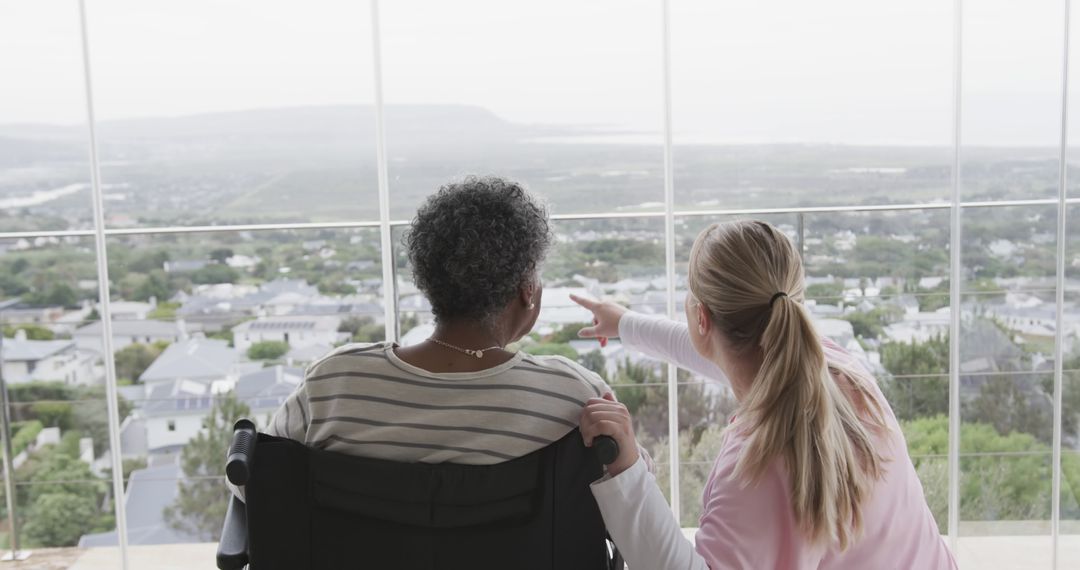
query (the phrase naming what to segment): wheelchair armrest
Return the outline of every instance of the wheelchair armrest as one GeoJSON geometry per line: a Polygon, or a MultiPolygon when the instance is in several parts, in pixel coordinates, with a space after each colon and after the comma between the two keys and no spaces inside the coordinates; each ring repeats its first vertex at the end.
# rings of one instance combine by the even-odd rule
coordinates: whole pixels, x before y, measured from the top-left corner
{"type": "Polygon", "coordinates": [[[240,570],[246,567],[248,563],[248,539],[246,513],[246,505],[236,497],[232,496],[229,504],[216,556],[218,570],[240,570]]]}
{"type": "Polygon", "coordinates": [[[229,481],[235,485],[242,486],[246,484],[250,476],[253,456],[255,451],[257,436],[255,424],[250,419],[240,419],[235,423],[233,438],[226,464],[226,475],[229,481]]]}

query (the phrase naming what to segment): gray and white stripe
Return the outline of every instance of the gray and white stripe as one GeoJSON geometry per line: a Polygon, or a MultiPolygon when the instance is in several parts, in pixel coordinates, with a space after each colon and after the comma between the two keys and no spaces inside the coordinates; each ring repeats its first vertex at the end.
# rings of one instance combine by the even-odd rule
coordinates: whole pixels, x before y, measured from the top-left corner
{"type": "Polygon", "coordinates": [[[520,355],[500,366],[473,374],[437,374],[424,372],[404,364],[393,355],[391,344],[346,345],[311,365],[305,380],[271,420],[271,433],[295,439],[314,446],[350,454],[401,461],[443,462],[448,461],[470,464],[490,464],[525,455],[560,438],[577,425],[583,403],[610,390],[598,376],[566,358],[520,355]]]}

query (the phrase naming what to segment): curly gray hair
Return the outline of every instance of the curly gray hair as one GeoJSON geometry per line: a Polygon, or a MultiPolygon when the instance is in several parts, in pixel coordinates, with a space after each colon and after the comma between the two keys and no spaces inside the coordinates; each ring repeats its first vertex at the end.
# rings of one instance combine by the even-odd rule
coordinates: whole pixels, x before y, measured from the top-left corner
{"type": "Polygon", "coordinates": [[[436,319],[441,322],[472,319],[488,323],[515,297],[521,287],[537,270],[552,241],[546,210],[517,182],[494,176],[469,176],[462,180],[444,185],[420,207],[404,240],[416,285],[429,299],[436,319]]]}

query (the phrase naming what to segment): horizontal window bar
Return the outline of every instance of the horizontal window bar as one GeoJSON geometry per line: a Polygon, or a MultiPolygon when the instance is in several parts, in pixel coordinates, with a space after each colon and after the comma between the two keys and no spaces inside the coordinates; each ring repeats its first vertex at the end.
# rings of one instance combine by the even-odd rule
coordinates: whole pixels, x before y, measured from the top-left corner
{"type": "MultiPolygon", "coordinates": [[[[367,221],[290,223],[247,224],[195,226],[153,226],[134,228],[105,228],[106,236],[254,231],[341,229],[379,228],[380,221],[367,221]]],[[[948,203],[936,202],[930,203],[800,207],[693,210],[678,210],[673,213],[675,217],[724,216],[745,215],[841,213],[928,210],[947,210],[952,206],[948,203]]],[[[575,214],[556,214],[551,216],[552,221],[564,221],[647,218],[663,218],[664,212],[602,212],[575,214]]],[[[81,230],[65,230],[0,232],[0,239],[11,239],[49,237],[92,237],[95,232],[91,229],[81,230]]],[[[1057,199],[1032,199],[1028,200],[982,201],[963,202],[961,208],[973,208],[1057,205],[1057,199]]],[[[397,227],[409,225],[410,220],[390,220],[389,225],[397,227]]],[[[1080,197],[1066,200],[1066,204],[1080,204],[1080,197]]]]}

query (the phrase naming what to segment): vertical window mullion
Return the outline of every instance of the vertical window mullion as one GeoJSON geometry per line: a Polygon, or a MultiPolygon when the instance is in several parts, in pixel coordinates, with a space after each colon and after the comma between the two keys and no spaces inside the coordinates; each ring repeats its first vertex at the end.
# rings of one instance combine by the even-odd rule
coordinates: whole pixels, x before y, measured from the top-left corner
{"type": "Polygon", "coordinates": [[[961,184],[962,96],[962,0],[954,0],[954,33],[953,74],[954,85],[953,118],[954,140],[952,194],[950,214],[950,324],[949,361],[948,468],[948,534],[952,551],[957,553],[960,502],[959,497],[959,454],[961,421],[960,414],[959,389],[961,306],[961,212],[960,192],[961,184]]]}
{"type": "Polygon", "coordinates": [[[385,336],[386,340],[395,342],[399,339],[395,265],[393,251],[392,229],[390,223],[388,172],[385,142],[385,122],[382,85],[381,28],[378,0],[371,0],[371,17],[373,49],[373,74],[377,164],[381,254],[383,282],[383,299],[385,336]]]}
{"type": "Polygon", "coordinates": [[[1062,419],[1064,343],[1063,337],[1065,272],[1067,205],[1067,189],[1068,97],[1071,0],[1064,0],[1064,27],[1062,81],[1062,107],[1060,141],[1058,207],[1056,262],[1056,322],[1054,355],[1052,449],[1052,491],[1051,504],[1052,568],[1058,569],[1059,536],[1060,530],[1061,474],[1062,419]]]}
{"type": "Polygon", "coordinates": [[[85,0],[79,0],[79,10],[88,134],[88,143],[90,158],[95,247],[102,333],[102,345],[106,376],[107,421],[109,434],[114,500],[114,509],[122,570],[128,570],[128,548],[119,415],[117,382],[112,332],[112,316],[110,300],[110,285],[107,258],[107,245],[105,231],[103,198],[97,142],[93,95],[89,36],[85,0]]]}
{"type": "MultiPolygon", "coordinates": [[[[662,74],[663,79],[664,181],[665,226],[665,256],[667,291],[667,316],[672,319],[675,315],[675,294],[676,290],[674,248],[674,210],[672,140],[670,25],[670,0],[662,0],[662,74]]],[[[671,507],[677,520],[681,523],[680,476],[680,452],[678,423],[678,369],[673,363],[666,366],[668,394],[670,495],[671,507]]]]}

